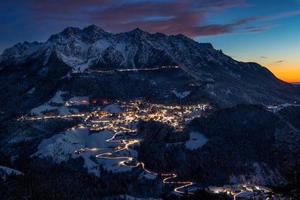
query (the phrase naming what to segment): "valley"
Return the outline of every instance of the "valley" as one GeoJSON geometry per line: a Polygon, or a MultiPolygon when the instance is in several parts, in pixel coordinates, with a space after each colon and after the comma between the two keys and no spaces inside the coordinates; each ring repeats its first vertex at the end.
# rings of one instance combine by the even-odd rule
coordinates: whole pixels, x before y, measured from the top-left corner
{"type": "MultiPolygon", "coordinates": [[[[117,101],[109,105],[99,106],[92,106],[92,110],[97,110],[86,113],[79,113],[63,115],[46,114],[52,110],[43,110],[44,114],[37,116],[22,116],[18,121],[35,121],[61,119],[67,119],[80,118],[82,122],[76,126],[72,127],[66,134],[82,133],[83,134],[105,134],[107,131],[112,133],[112,137],[108,137],[94,146],[84,146],[70,153],[76,156],[93,156],[101,161],[94,163],[100,165],[104,163],[106,170],[116,173],[129,170],[132,168],[143,168],[145,178],[155,179],[159,174],[163,179],[164,184],[180,185],[174,188],[174,193],[183,194],[186,189],[194,184],[193,182],[183,181],[176,181],[177,175],[172,173],[165,173],[161,174],[148,170],[143,162],[139,162],[137,158],[137,152],[132,149],[133,146],[138,145],[142,137],[137,134],[137,130],[138,122],[143,121],[155,121],[167,124],[178,131],[182,131],[185,125],[195,118],[200,116],[212,108],[209,104],[183,105],[178,105],[168,106],[164,105],[147,103],[142,100],[135,100],[137,101],[125,102],[117,101]]],[[[66,101],[60,105],[70,109],[77,107],[71,105],[75,102],[66,101]]],[[[95,172],[95,165],[90,166],[87,162],[84,166],[88,166],[88,171],[94,173],[99,176],[99,172],[95,172]]],[[[75,99],[83,99],[80,101],[76,101],[76,105],[84,104],[88,106],[86,102],[92,102],[92,101],[80,98],[75,99]]],[[[37,155],[43,157],[44,155],[37,152],[37,155]]],[[[38,151],[42,152],[45,151],[41,149],[38,151]]],[[[59,145],[55,147],[61,148],[59,145]]],[[[54,161],[57,158],[53,157],[54,161]]],[[[91,163],[91,160],[86,161],[91,163]]]]}
{"type": "MultiPolygon", "coordinates": [[[[185,105],[166,105],[149,103],[142,100],[138,100],[127,102],[118,101],[110,102],[101,106],[95,106],[90,99],[78,97],[74,97],[60,104],[66,109],[76,110],[77,105],[84,105],[87,110],[96,110],[89,112],[85,112],[63,115],[56,115],[52,113],[56,110],[44,110],[39,116],[22,116],[19,120],[20,122],[25,121],[29,122],[60,119],[70,119],[79,118],[81,123],[64,132],[63,144],[55,136],[42,142],[34,156],[42,157],[50,157],[58,163],[65,161],[58,158],[62,155],[69,154],[74,158],[83,157],[85,162],[84,166],[88,172],[96,176],[101,176],[100,169],[101,165],[104,169],[113,173],[120,173],[129,172],[138,167],[143,170],[141,174],[144,178],[152,180],[159,178],[165,185],[172,185],[174,194],[179,195],[188,194],[192,195],[197,189],[206,188],[207,191],[218,194],[221,193],[231,196],[235,199],[240,196],[244,195],[251,197],[264,198],[268,196],[274,198],[277,196],[268,188],[258,185],[247,184],[241,185],[229,185],[222,187],[206,187],[202,184],[191,181],[183,180],[175,173],[171,172],[167,173],[158,172],[148,169],[144,162],[138,161],[138,153],[135,149],[143,139],[143,136],[138,134],[138,123],[141,121],[154,121],[166,124],[179,132],[184,130],[185,126],[191,122],[194,118],[199,118],[214,108],[207,104],[185,105]],[[72,133],[83,139],[78,140],[79,144],[72,145],[72,133]],[[90,141],[83,144],[82,141],[90,141]],[[94,136],[94,139],[87,139],[94,136]]],[[[195,139],[190,141],[196,143],[191,146],[197,145],[195,149],[199,148],[197,142],[202,142],[195,139]]],[[[178,143],[167,143],[167,145],[178,145],[178,143]]],[[[187,142],[179,142],[187,145],[187,142]]],[[[199,143],[200,147],[204,144],[199,143]]],[[[69,159],[68,156],[63,159],[69,159]]]]}

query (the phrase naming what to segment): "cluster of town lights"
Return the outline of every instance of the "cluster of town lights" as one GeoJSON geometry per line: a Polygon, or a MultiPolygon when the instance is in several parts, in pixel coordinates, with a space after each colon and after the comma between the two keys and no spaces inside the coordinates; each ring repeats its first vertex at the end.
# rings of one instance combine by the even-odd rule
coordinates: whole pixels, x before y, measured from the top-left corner
{"type": "Polygon", "coordinates": [[[177,130],[182,130],[185,124],[197,117],[200,117],[203,112],[211,107],[207,104],[183,105],[182,106],[174,105],[175,106],[168,105],[147,103],[140,100],[134,100],[136,101],[124,102],[117,102],[118,106],[121,108],[122,112],[116,113],[111,113],[102,109],[90,112],[73,114],[61,115],[56,115],[52,114],[39,116],[24,116],[19,119],[24,120],[32,121],[54,119],[63,119],[82,118],[86,127],[93,131],[107,130],[120,133],[121,132],[136,132],[136,126],[139,121],[155,121],[167,124],[177,130]]]}
{"type": "MultiPolygon", "coordinates": [[[[115,133],[113,137],[106,140],[106,142],[111,142],[118,143],[118,146],[112,152],[100,153],[102,149],[96,148],[82,148],[74,152],[77,154],[88,152],[95,154],[96,158],[101,159],[123,160],[118,162],[119,166],[127,166],[132,168],[141,167],[144,171],[153,176],[157,176],[158,174],[145,168],[145,164],[141,162],[137,162],[134,157],[121,155],[123,151],[129,151],[131,147],[140,143],[140,140],[136,139],[117,139],[117,136],[124,133],[132,133],[137,131],[137,125],[139,121],[157,121],[168,125],[179,131],[183,129],[185,125],[193,119],[201,116],[203,112],[212,108],[209,104],[180,105],[168,105],[148,103],[141,100],[136,100],[134,101],[124,102],[118,101],[113,104],[119,108],[120,112],[111,112],[101,108],[95,111],[63,115],[48,114],[37,116],[23,116],[18,120],[33,121],[57,119],[71,119],[80,118],[83,122],[72,128],[73,129],[77,129],[88,128],[92,131],[96,131],[107,130],[115,133]]],[[[265,193],[270,193],[271,191],[266,188],[247,185],[249,186],[239,186],[237,192],[235,187],[213,187],[209,189],[210,192],[217,193],[225,193],[235,198],[240,194],[247,191],[248,192],[261,191],[265,193]]],[[[190,181],[178,181],[176,173],[167,173],[159,175],[163,178],[163,183],[168,184],[173,184],[179,186],[174,188],[174,192],[181,194],[185,193],[186,189],[195,184],[190,181]]],[[[75,105],[89,105],[85,99],[65,102],[65,107],[72,107],[75,105]]]]}

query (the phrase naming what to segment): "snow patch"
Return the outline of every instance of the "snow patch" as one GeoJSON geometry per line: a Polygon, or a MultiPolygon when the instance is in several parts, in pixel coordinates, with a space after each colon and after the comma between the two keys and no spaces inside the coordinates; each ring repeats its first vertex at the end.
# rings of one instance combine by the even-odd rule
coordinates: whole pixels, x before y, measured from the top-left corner
{"type": "Polygon", "coordinates": [[[267,106],[267,109],[271,112],[276,113],[282,110],[283,109],[291,106],[300,107],[300,104],[297,104],[297,101],[295,104],[285,103],[286,104],[275,105],[271,105],[267,106]]]}
{"type": "Polygon", "coordinates": [[[172,92],[177,98],[182,99],[183,99],[190,95],[192,93],[190,91],[178,92],[175,90],[172,91],[172,92]]]}
{"type": "Polygon", "coordinates": [[[152,173],[150,173],[146,171],[144,172],[140,175],[140,178],[144,178],[150,180],[155,180],[157,177],[157,175],[152,173]]]}
{"type": "Polygon", "coordinates": [[[113,104],[106,106],[104,109],[104,111],[108,112],[112,114],[118,114],[122,112],[122,110],[118,104],[113,104]]]}
{"type": "Polygon", "coordinates": [[[54,94],[54,98],[53,96],[51,100],[50,98],[50,103],[55,103],[60,104],[64,103],[64,101],[62,97],[62,95],[66,94],[66,92],[60,91],[61,90],[57,91],[55,95],[54,94]]]}
{"type": "Polygon", "coordinates": [[[19,176],[20,175],[24,175],[23,173],[19,171],[8,167],[2,166],[0,166],[0,175],[1,179],[6,179],[6,177],[11,175],[15,175],[19,176]]]}
{"type": "Polygon", "coordinates": [[[204,135],[197,132],[191,132],[190,135],[190,139],[185,143],[185,147],[190,150],[194,150],[199,148],[206,144],[208,140],[204,135]]]}
{"type": "Polygon", "coordinates": [[[34,115],[36,115],[40,116],[45,112],[56,110],[58,111],[60,115],[64,115],[78,112],[78,110],[74,109],[70,109],[65,107],[64,104],[65,101],[63,100],[62,95],[66,94],[66,92],[61,91],[57,91],[55,95],[47,102],[37,107],[32,109],[30,113],[34,115]]]}
{"type": "Polygon", "coordinates": [[[34,87],[28,91],[27,94],[33,94],[35,91],[35,87],[34,87]]]}
{"type": "Polygon", "coordinates": [[[244,191],[239,193],[234,197],[237,199],[249,199],[253,198],[253,193],[251,192],[244,191]]]}
{"type": "Polygon", "coordinates": [[[55,109],[55,108],[47,104],[43,104],[43,105],[37,107],[31,110],[31,114],[37,115],[41,115],[42,113],[43,112],[55,109]]]}
{"type": "Polygon", "coordinates": [[[65,106],[69,107],[70,106],[76,106],[85,105],[89,105],[90,100],[89,97],[85,96],[75,96],[77,97],[73,97],[68,100],[65,104],[65,106]]]}

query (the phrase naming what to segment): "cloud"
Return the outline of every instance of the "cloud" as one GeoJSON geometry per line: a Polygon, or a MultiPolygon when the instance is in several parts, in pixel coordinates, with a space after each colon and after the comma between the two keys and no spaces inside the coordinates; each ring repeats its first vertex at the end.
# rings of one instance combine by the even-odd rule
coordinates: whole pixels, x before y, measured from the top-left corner
{"type": "Polygon", "coordinates": [[[212,35],[227,33],[233,31],[238,24],[234,23],[226,24],[205,24],[209,16],[218,12],[221,12],[231,8],[245,6],[246,4],[244,0],[185,0],[187,1],[177,0],[135,1],[111,0],[89,0],[85,1],[73,0],[65,0],[61,1],[53,0],[35,1],[33,12],[36,20],[44,21],[51,20],[57,20],[61,22],[66,21],[88,21],[99,25],[108,30],[115,32],[130,30],[137,27],[152,32],[163,32],[167,34],[176,34],[181,33],[189,36],[212,35]]]}
{"type": "Polygon", "coordinates": [[[300,15],[300,9],[296,9],[298,10],[293,10],[285,12],[278,13],[274,15],[264,16],[257,19],[264,21],[269,21],[281,19],[287,18],[300,15]]]}
{"type": "Polygon", "coordinates": [[[38,22],[43,24],[49,22],[63,24],[74,23],[89,24],[93,23],[99,25],[103,28],[110,31],[115,32],[127,31],[138,27],[150,32],[162,32],[168,34],[177,34],[181,33],[192,37],[212,35],[217,35],[241,31],[255,33],[266,31],[274,27],[269,25],[261,25],[262,22],[272,21],[293,16],[300,14],[300,10],[296,10],[263,16],[256,16],[234,20],[226,23],[207,23],[211,17],[233,8],[243,8],[249,5],[246,0],[155,0],[151,1],[139,0],[84,0],[29,0],[31,4],[32,17],[38,22]],[[259,25],[252,25],[257,22],[259,25]]]}
{"type": "Polygon", "coordinates": [[[278,63],[283,63],[285,61],[283,60],[279,60],[274,63],[280,64],[278,63]]]}

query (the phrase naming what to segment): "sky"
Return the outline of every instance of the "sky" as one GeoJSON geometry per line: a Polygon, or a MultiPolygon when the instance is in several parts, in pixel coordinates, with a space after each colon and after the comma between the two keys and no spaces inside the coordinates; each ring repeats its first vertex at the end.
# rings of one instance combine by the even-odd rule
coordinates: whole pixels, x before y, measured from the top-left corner
{"type": "Polygon", "coordinates": [[[288,82],[300,82],[300,0],[155,0],[149,1],[141,0],[17,0],[0,0],[0,52],[16,43],[26,41],[46,41],[50,35],[59,32],[69,26],[84,27],[94,23],[109,32],[122,32],[131,30],[137,27],[150,32],[161,32],[167,34],[184,34],[200,42],[211,42],[216,49],[220,49],[229,56],[241,61],[252,61],[257,62],[267,67],[279,78],[288,82]]]}

